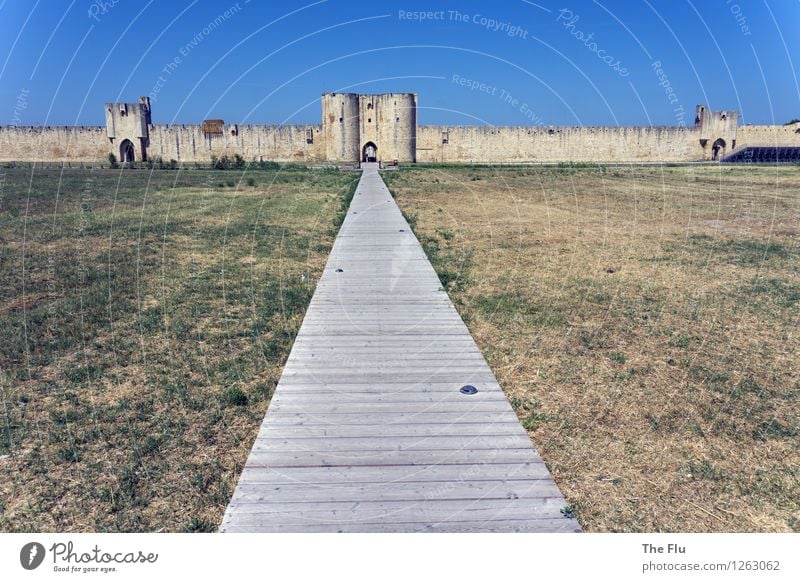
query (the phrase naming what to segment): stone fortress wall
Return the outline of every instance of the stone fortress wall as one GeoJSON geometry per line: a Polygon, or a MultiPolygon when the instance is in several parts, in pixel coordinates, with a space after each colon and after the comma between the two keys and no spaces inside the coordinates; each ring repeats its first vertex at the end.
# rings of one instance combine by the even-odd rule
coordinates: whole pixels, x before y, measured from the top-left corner
{"type": "Polygon", "coordinates": [[[737,147],[754,146],[775,146],[784,147],[793,146],[795,147],[800,146],[800,123],[790,124],[792,125],[778,126],[767,126],[745,125],[738,128],[737,135],[737,147]]]}
{"type": "Polygon", "coordinates": [[[62,161],[105,162],[111,152],[122,162],[157,158],[187,162],[209,162],[212,156],[240,155],[248,161],[267,161],[313,163],[330,162],[359,162],[370,152],[384,162],[498,163],[529,162],[664,162],[716,160],[745,146],[800,146],[800,123],[787,126],[739,126],[737,111],[711,111],[701,105],[697,107],[694,127],[616,126],[599,127],[579,126],[417,126],[417,95],[411,92],[368,95],[348,93],[327,93],[322,95],[322,125],[251,125],[227,124],[218,119],[198,125],[165,125],[152,123],[149,98],[143,97],[136,103],[105,103],[105,127],[0,127],[0,161],[62,161]]]}
{"type": "Polygon", "coordinates": [[[277,161],[314,162],[326,160],[326,150],[322,134],[322,126],[266,125],[247,125],[225,124],[221,135],[206,135],[200,125],[154,125],[150,127],[149,144],[146,150],[148,158],[160,157],[166,161],[172,159],[191,162],[209,162],[212,156],[231,156],[238,154],[250,161],[277,161]]]}
{"type": "Polygon", "coordinates": [[[693,129],[670,127],[496,127],[456,126],[452,127],[422,126],[417,131],[417,160],[421,162],[554,162],[571,161],[575,162],[632,161],[688,161],[704,159],[704,152],[693,129]]]}
{"type": "Polygon", "coordinates": [[[0,162],[25,161],[105,161],[110,150],[105,128],[100,126],[93,127],[79,126],[74,127],[64,126],[0,126],[0,162]]]}

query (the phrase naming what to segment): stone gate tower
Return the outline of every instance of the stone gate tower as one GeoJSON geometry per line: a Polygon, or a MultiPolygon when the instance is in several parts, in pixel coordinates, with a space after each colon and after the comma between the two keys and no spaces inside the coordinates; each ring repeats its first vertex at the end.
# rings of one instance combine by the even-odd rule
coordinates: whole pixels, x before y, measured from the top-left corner
{"type": "Polygon", "coordinates": [[[696,105],[695,127],[700,131],[700,144],[703,149],[703,156],[705,160],[720,161],[737,146],[738,111],[729,110],[711,111],[704,105],[696,105]]]}
{"type": "Polygon", "coordinates": [[[395,93],[362,95],[350,93],[327,93],[322,95],[322,122],[328,160],[352,162],[381,160],[385,161],[416,162],[417,104],[417,95],[413,93],[395,93]]]}
{"type": "Polygon", "coordinates": [[[138,103],[105,103],[106,133],[111,145],[111,150],[120,162],[147,161],[147,149],[149,145],[149,127],[151,123],[150,101],[148,97],[140,97],[138,103]]]}

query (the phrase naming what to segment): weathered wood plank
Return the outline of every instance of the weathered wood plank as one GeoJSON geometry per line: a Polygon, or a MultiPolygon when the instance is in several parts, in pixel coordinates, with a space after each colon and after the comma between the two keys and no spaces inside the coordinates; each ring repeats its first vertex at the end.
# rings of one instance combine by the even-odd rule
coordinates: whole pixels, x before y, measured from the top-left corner
{"type": "Polygon", "coordinates": [[[426,481],[453,482],[492,480],[539,480],[543,479],[550,480],[550,474],[541,460],[518,463],[475,463],[440,465],[340,466],[332,467],[307,467],[281,468],[268,466],[260,467],[254,466],[246,467],[240,478],[239,484],[293,484],[314,483],[318,484],[393,483],[426,481]]]}
{"type": "Polygon", "coordinates": [[[404,425],[400,424],[380,425],[359,425],[337,426],[313,425],[273,425],[269,423],[264,424],[258,438],[289,438],[294,437],[313,438],[332,437],[330,438],[367,437],[373,438],[377,436],[385,438],[401,436],[417,437],[424,436],[483,436],[528,435],[516,421],[492,424],[478,423],[471,425],[463,423],[457,424],[434,424],[404,425]]]}
{"type": "Polygon", "coordinates": [[[421,465],[472,464],[486,462],[508,463],[525,462],[534,454],[533,448],[500,450],[496,449],[448,450],[441,451],[433,450],[376,451],[372,450],[348,451],[273,451],[263,452],[252,450],[245,466],[298,467],[327,466],[353,466],[364,465],[373,466],[396,465],[421,465]]]}
{"type": "Polygon", "coordinates": [[[284,399],[274,404],[273,413],[334,414],[349,414],[414,413],[444,413],[473,412],[499,412],[512,411],[508,401],[497,400],[473,399],[469,401],[441,402],[400,402],[378,403],[363,403],[324,401],[312,403],[306,402],[291,402],[284,399]]]}
{"type": "Polygon", "coordinates": [[[279,484],[275,485],[255,484],[242,484],[236,501],[240,507],[250,504],[292,503],[309,504],[332,501],[349,502],[386,501],[420,501],[436,499],[447,500],[469,500],[490,499],[494,500],[517,499],[543,499],[560,497],[560,491],[550,479],[540,480],[510,480],[447,482],[422,482],[351,484],[279,484]]]}
{"type": "MultiPolygon", "coordinates": [[[[375,397],[380,396],[388,400],[395,396],[414,395],[419,396],[421,401],[431,398],[442,400],[448,399],[455,400],[463,400],[463,395],[460,390],[461,386],[452,384],[446,385],[427,383],[419,383],[397,384],[390,388],[384,388],[385,383],[328,383],[317,386],[309,384],[291,383],[287,382],[285,392],[288,397],[321,394],[351,395],[355,397],[359,395],[373,402],[375,397]]],[[[487,399],[503,396],[503,392],[499,388],[482,384],[478,393],[472,395],[472,400],[487,399]]],[[[317,398],[324,399],[324,395],[317,398]]]]}
{"type": "Polygon", "coordinates": [[[553,518],[565,505],[560,494],[557,498],[531,499],[441,500],[366,502],[321,502],[310,504],[287,503],[283,504],[230,504],[226,516],[227,520],[242,524],[273,523],[302,525],[307,523],[324,522],[356,523],[360,522],[381,521],[385,523],[406,522],[431,523],[464,520],[488,520],[513,519],[522,512],[529,518],[553,518]]]}
{"type": "Polygon", "coordinates": [[[480,423],[489,424],[509,422],[519,422],[514,412],[501,413],[475,413],[471,412],[455,413],[450,412],[430,413],[423,412],[411,414],[375,414],[367,416],[360,414],[324,414],[284,413],[272,412],[267,415],[264,422],[276,425],[317,425],[340,426],[391,425],[420,424],[424,425],[433,424],[471,424],[480,423]]]}
{"type": "Polygon", "coordinates": [[[432,436],[410,437],[347,437],[341,436],[317,438],[260,436],[255,442],[252,449],[253,454],[275,451],[292,451],[325,450],[329,452],[347,452],[406,451],[455,450],[475,450],[486,449],[503,450],[509,448],[528,448],[529,440],[526,435],[498,436],[476,435],[474,436],[432,436]]]}
{"type": "Polygon", "coordinates": [[[577,533],[581,531],[575,520],[570,520],[557,518],[527,519],[480,520],[474,521],[456,520],[435,523],[399,522],[391,523],[379,522],[339,523],[308,523],[299,528],[294,524],[253,524],[223,523],[220,531],[234,533],[254,533],[266,531],[277,532],[294,532],[301,531],[311,533],[385,533],[400,532],[423,533],[470,533],[475,532],[498,533],[577,533]]]}
{"type": "MultiPolygon", "coordinates": [[[[447,403],[458,404],[463,397],[459,392],[419,393],[409,390],[409,391],[389,394],[378,392],[349,392],[343,391],[315,392],[295,391],[291,393],[283,392],[278,396],[273,398],[269,406],[280,406],[285,403],[289,406],[317,405],[321,402],[332,400],[343,406],[362,404],[386,404],[413,403],[418,405],[436,403],[447,403]]],[[[486,391],[473,396],[474,401],[498,401],[505,402],[503,392],[495,391],[486,391]]]]}
{"type": "MultiPolygon", "coordinates": [[[[448,369],[415,372],[411,374],[404,374],[387,370],[377,370],[366,367],[361,375],[357,373],[363,367],[359,364],[354,362],[352,370],[346,371],[342,370],[327,374],[324,370],[310,369],[299,370],[286,378],[292,382],[286,384],[300,385],[301,383],[305,385],[309,384],[315,380],[327,380],[329,386],[344,385],[349,385],[358,383],[370,385],[381,385],[389,379],[397,379],[401,377],[409,381],[400,391],[413,389],[413,387],[427,382],[436,383],[448,378],[448,369]]],[[[495,390],[486,386],[486,377],[481,371],[465,370],[461,374],[458,384],[451,381],[448,390],[442,390],[443,393],[459,394],[461,387],[467,384],[472,385],[477,388],[476,398],[465,399],[462,393],[461,400],[465,402],[480,400],[479,394],[491,392],[495,390]]]]}

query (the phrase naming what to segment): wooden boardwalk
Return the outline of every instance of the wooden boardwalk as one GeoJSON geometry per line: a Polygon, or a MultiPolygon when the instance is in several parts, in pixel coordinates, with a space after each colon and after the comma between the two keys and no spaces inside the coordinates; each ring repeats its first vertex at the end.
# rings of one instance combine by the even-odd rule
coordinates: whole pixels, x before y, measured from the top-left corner
{"type": "Polygon", "coordinates": [[[423,251],[375,168],[367,167],[363,173],[260,430],[220,527],[222,532],[577,532],[580,525],[560,512],[566,503],[445,291],[423,251]],[[463,394],[459,389],[467,384],[478,388],[475,394],[463,394]]]}

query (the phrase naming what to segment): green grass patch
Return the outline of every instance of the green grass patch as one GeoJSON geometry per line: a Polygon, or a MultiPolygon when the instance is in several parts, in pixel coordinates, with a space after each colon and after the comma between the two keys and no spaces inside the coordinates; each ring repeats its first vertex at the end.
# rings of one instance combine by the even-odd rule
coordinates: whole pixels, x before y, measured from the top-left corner
{"type": "Polygon", "coordinates": [[[234,168],[215,170],[181,166],[176,169],[6,169],[0,213],[0,381],[5,407],[0,408],[0,455],[8,455],[0,466],[0,531],[151,531],[215,531],[274,388],[335,235],[333,221],[343,213],[354,188],[355,176],[325,169],[267,165],[236,176],[234,168]],[[204,489],[190,485],[198,470],[192,459],[218,459],[213,480],[204,489]]]}

